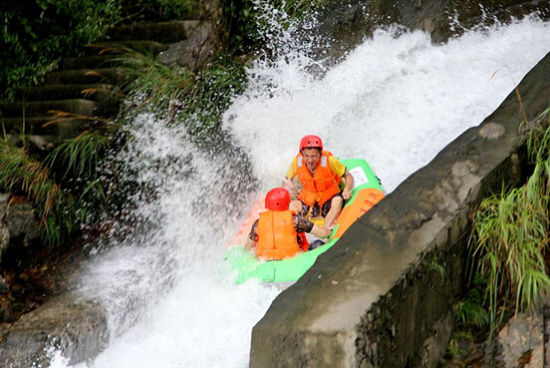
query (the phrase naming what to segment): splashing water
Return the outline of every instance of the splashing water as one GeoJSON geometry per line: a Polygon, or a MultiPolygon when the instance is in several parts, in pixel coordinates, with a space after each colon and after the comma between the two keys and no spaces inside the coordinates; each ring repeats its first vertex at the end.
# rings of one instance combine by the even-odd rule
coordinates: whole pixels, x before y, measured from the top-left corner
{"type": "MultiPolygon", "coordinates": [[[[303,52],[290,50],[269,63],[259,62],[249,71],[250,85],[246,93],[236,99],[225,115],[224,128],[247,153],[263,191],[279,184],[304,134],[317,134],[324,138],[326,147],[339,157],[361,157],[367,159],[382,180],[387,191],[391,191],[410,174],[427,163],[447,144],[467,128],[477,125],[494,110],[519,81],[550,49],[550,25],[536,19],[528,19],[506,26],[489,28],[482,32],[470,32],[443,45],[433,46],[423,32],[406,33],[396,37],[392,30],[380,31],[350,53],[344,61],[317,78],[306,71],[313,61],[307,62],[303,52]]],[[[191,144],[183,128],[175,128],[144,114],[136,119],[131,129],[136,137],[125,159],[140,172],[139,180],[155,182],[158,189],[154,200],[142,203],[137,210],[155,225],[143,233],[127,238],[92,262],[82,281],[82,293],[100,299],[108,310],[111,344],[90,366],[94,368],[111,367],[127,368],[164,367],[247,367],[251,329],[284,286],[251,282],[235,286],[222,261],[225,245],[239,222],[234,203],[227,200],[227,187],[243,178],[224,169],[231,165],[230,157],[209,157],[191,144]],[[200,210],[203,202],[209,202],[205,209],[200,210]]],[[[63,366],[57,358],[51,367],[63,366]]]]}
{"type": "Polygon", "coordinates": [[[505,27],[492,28],[484,32],[470,32],[441,46],[433,46],[425,33],[413,32],[395,38],[392,31],[380,31],[349,54],[345,61],[330,70],[319,80],[304,72],[302,66],[280,60],[277,65],[266,67],[260,63],[252,72],[256,77],[251,91],[236,100],[227,114],[230,118],[226,126],[252,157],[256,176],[268,187],[276,185],[288,166],[289,159],[296,154],[299,140],[304,134],[317,134],[324,138],[325,146],[337,156],[345,158],[353,157],[366,158],[381,178],[386,190],[391,191],[410,174],[427,163],[447,144],[467,128],[478,124],[495,109],[522,78],[549,50],[548,24],[531,19],[505,27]]]}

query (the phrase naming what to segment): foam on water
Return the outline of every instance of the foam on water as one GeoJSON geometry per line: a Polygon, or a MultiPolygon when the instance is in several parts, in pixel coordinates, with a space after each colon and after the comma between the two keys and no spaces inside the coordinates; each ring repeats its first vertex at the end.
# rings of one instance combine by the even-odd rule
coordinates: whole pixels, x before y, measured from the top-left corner
{"type": "MultiPolygon", "coordinates": [[[[280,183],[303,135],[313,133],[323,137],[327,148],[340,157],[363,157],[369,161],[387,190],[391,191],[410,174],[427,163],[448,143],[469,127],[477,125],[495,109],[520,80],[550,49],[550,26],[534,18],[506,26],[469,33],[444,45],[434,46],[423,32],[406,33],[396,38],[392,31],[380,31],[349,54],[343,62],[329,70],[321,79],[307,73],[308,62],[300,52],[293,51],[271,63],[258,62],[249,72],[251,81],[248,91],[236,99],[225,115],[224,128],[248,153],[256,176],[264,190],[280,183]]],[[[125,159],[130,167],[139,168],[139,181],[156,183],[157,199],[141,203],[137,211],[153,223],[148,230],[127,238],[90,264],[82,281],[82,292],[101,300],[108,312],[111,341],[109,346],[89,367],[143,368],[148,367],[247,367],[251,330],[284,286],[262,284],[255,282],[234,286],[223,262],[225,245],[240,220],[226,195],[231,176],[221,176],[222,168],[232,164],[221,157],[209,157],[189,142],[183,129],[170,127],[150,115],[139,115],[131,129],[135,136],[125,159]],[[197,210],[197,200],[213,203],[205,210],[197,210]]],[[[65,366],[60,356],[51,367],[65,366]]],[[[237,172],[232,180],[241,180],[237,172]]]]}

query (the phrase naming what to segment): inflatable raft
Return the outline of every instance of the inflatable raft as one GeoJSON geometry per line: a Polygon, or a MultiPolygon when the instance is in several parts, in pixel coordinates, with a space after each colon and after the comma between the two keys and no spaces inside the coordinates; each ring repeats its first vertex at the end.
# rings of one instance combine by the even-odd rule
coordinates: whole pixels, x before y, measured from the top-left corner
{"type": "MultiPolygon", "coordinates": [[[[327,242],[323,245],[313,250],[301,253],[295,257],[282,260],[263,261],[257,258],[253,251],[245,250],[243,244],[229,247],[225,257],[232,272],[236,274],[235,283],[239,284],[251,279],[258,279],[264,282],[290,282],[298,280],[314,263],[318,256],[332,247],[352,224],[385,196],[380,182],[366,161],[362,159],[344,159],[343,162],[354,179],[354,187],[351,198],[346,203],[327,242]]],[[[254,203],[248,216],[235,237],[244,243],[252,224],[258,217],[258,213],[263,210],[263,198],[254,203]]]]}

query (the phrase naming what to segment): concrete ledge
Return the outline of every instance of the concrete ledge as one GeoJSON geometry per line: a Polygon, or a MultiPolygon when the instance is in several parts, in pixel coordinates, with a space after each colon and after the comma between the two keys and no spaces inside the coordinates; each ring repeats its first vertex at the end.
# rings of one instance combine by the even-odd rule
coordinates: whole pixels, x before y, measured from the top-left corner
{"type": "Polygon", "coordinates": [[[181,20],[177,21],[171,21],[148,24],[140,24],[120,26],[112,29],[109,32],[111,40],[115,41],[142,40],[149,40],[164,43],[173,43],[187,38],[192,30],[198,26],[200,22],[197,20],[181,20]]]}
{"type": "MultiPolygon", "coordinates": [[[[94,126],[97,122],[93,120],[74,118],[69,117],[56,119],[51,116],[39,116],[24,119],[20,117],[0,119],[1,122],[3,123],[7,133],[12,133],[18,135],[22,133],[29,134],[47,135],[55,137],[59,144],[63,139],[75,137],[83,131],[94,126]]],[[[47,140],[51,143],[51,138],[47,140]]]]}
{"type": "Polygon", "coordinates": [[[154,41],[140,40],[132,40],[128,41],[116,41],[118,42],[104,41],[86,45],[86,51],[87,55],[100,55],[119,54],[124,53],[127,49],[156,54],[168,48],[168,45],[154,41]]]}
{"type": "Polygon", "coordinates": [[[35,101],[0,104],[0,110],[5,117],[19,117],[23,116],[30,117],[43,116],[48,114],[50,110],[64,111],[84,115],[92,115],[96,112],[97,102],[85,99],[77,99],[44,101],[35,101]]]}
{"type": "Polygon", "coordinates": [[[97,69],[86,69],[68,70],[53,72],[46,74],[45,81],[45,85],[60,84],[95,84],[99,83],[106,84],[117,84],[127,79],[127,72],[121,68],[99,68],[97,69]]]}
{"type": "MultiPolygon", "coordinates": [[[[313,267],[295,284],[277,297],[264,317],[253,329],[250,366],[255,368],[278,367],[392,367],[435,366],[442,348],[433,345],[433,336],[439,334],[440,344],[446,344],[445,331],[449,331],[451,307],[461,296],[464,285],[467,234],[471,231],[469,217],[484,196],[500,191],[504,182],[512,185],[521,183],[527,175],[525,168],[525,137],[518,131],[522,117],[516,96],[513,91],[495,112],[485,119],[481,125],[466,131],[437,155],[432,162],[412,175],[348,230],[339,243],[321,256],[313,267]]],[[[518,87],[530,124],[537,123],[536,119],[550,104],[550,53],[523,80],[518,87]]]]}
{"type": "Polygon", "coordinates": [[[120,55],[112,54],[107,54],[105,55],[100,55],[77,57],[72,57],[64,58],[61,60],[59,69],[63,70],[82,69],[87,69],[102,68],[111,67],[120,64],[120,55]]]}
{"type": "Polygon", "coordinates": [[[16,93],[15,98],[20,101],[45,101],[83,98],[95,101],[104,101],[108,99],[117,99],[115,94],[113,85],[105,84],[81,84],[71,85],[61,84],[59,85],[54,84],[50,85],[20,88],[16,93]]]}

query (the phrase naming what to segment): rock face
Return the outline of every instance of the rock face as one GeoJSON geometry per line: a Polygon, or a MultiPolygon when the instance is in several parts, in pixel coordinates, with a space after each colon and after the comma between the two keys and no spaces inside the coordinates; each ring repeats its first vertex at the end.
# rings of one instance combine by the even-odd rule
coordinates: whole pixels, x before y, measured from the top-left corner
{"type": "Polygon", "coordinates": [[[496,342],[501,346],[503,364],[505,368],[513,368],[519,366],[526,368],[540,368],[544,367],[544,343],[543,339],[544,333],[543,318],[542,314],[530,313],[520,313],[509,321],[506,325],[498,334],[496,342]],[[524,361],[524,365],[521,365],[522,360],[524,361]]]}
{"type": "MultiPolygon", "coordinates": [[[[525,136],[518,131],[522,118],[516,95],[513,91],[496,111],[478,127],[469,129],[437,155],[432,162],[411,176],[350,228],[337,245],[318,258],[317,263],[295,284],[277,297],[264,317],[253,329],[250,366],[254,368],[279,367],[414,367],[435,367],[447,342],[452,322],[449,315],[463,288],[467,237],[470,230],[469,216],[483,197],[501,190],[502,182],[518,184],[525,179],[525,136]]],[[[540,124],[539,115],[548,108],[550,97],[550,53],[522,80],[518,88],[530,124],[540,124]]]]}
{"type": "Polygon", "coordinates": [[[396,23],[412,30],[420,29],[430,33],[434,42],[443,42],[449,38],[477,25],[494,23],[496,21],[508,21],[513,17],[520,19],[524,16],[538,10],[540,16],[546,19],[550,18],[550,6],[546,0],[372,0],[368,1],[352,0],[333,0],[320,12],[319,21],[319,27],[320,33],[331,45],[328,52],[334,59],[338,59],[346,52],[362,42],[365,37],[371,35],[377,27],[396,23]]]}
{"type": "Polygon", "coordinates": [[[97,303],[83,299],[74,293],[66,293],[50,300],[40,308],[23,316],[0,336],[0,361],[3,367],[15,368],[46,367],[50,365],[51,350],[55,349],[61,351],[64,357],[68,359],[70,364],[76,364],[93,358],[106,346],[108,339],[107,325],[103,309],[97,303]]]}
{"type": "Polygon", "coordinates": [[[157,56],[158,61],[171,67],[177,66],[182,67],[187,67],[192,71],[196,71],[203,67],[211,57],[218,43],[217,32],[213,24],[209,22],[200,22],[190,31],[187,38],[177,42],[171,43],[168,48],[157,56]]]}
{"type": "Polygon", "coordinates": [[[5,223],[6,212],[8,203],[9,195],[0,193],[0,262],[2,257],[2,255],[8,247],[9,243],[9,230],[5,223]]]}
{"type": "Polygon", "coordinates": [[[32,242],[40,237],[39,224],[31,204],[27,202],[19,203],[9,204],[10,195],[6,194],[0,193],[0,262],[2,261],[6,252],[15,251],[14,248],[21,247],[27,247],[32,242]]]}

